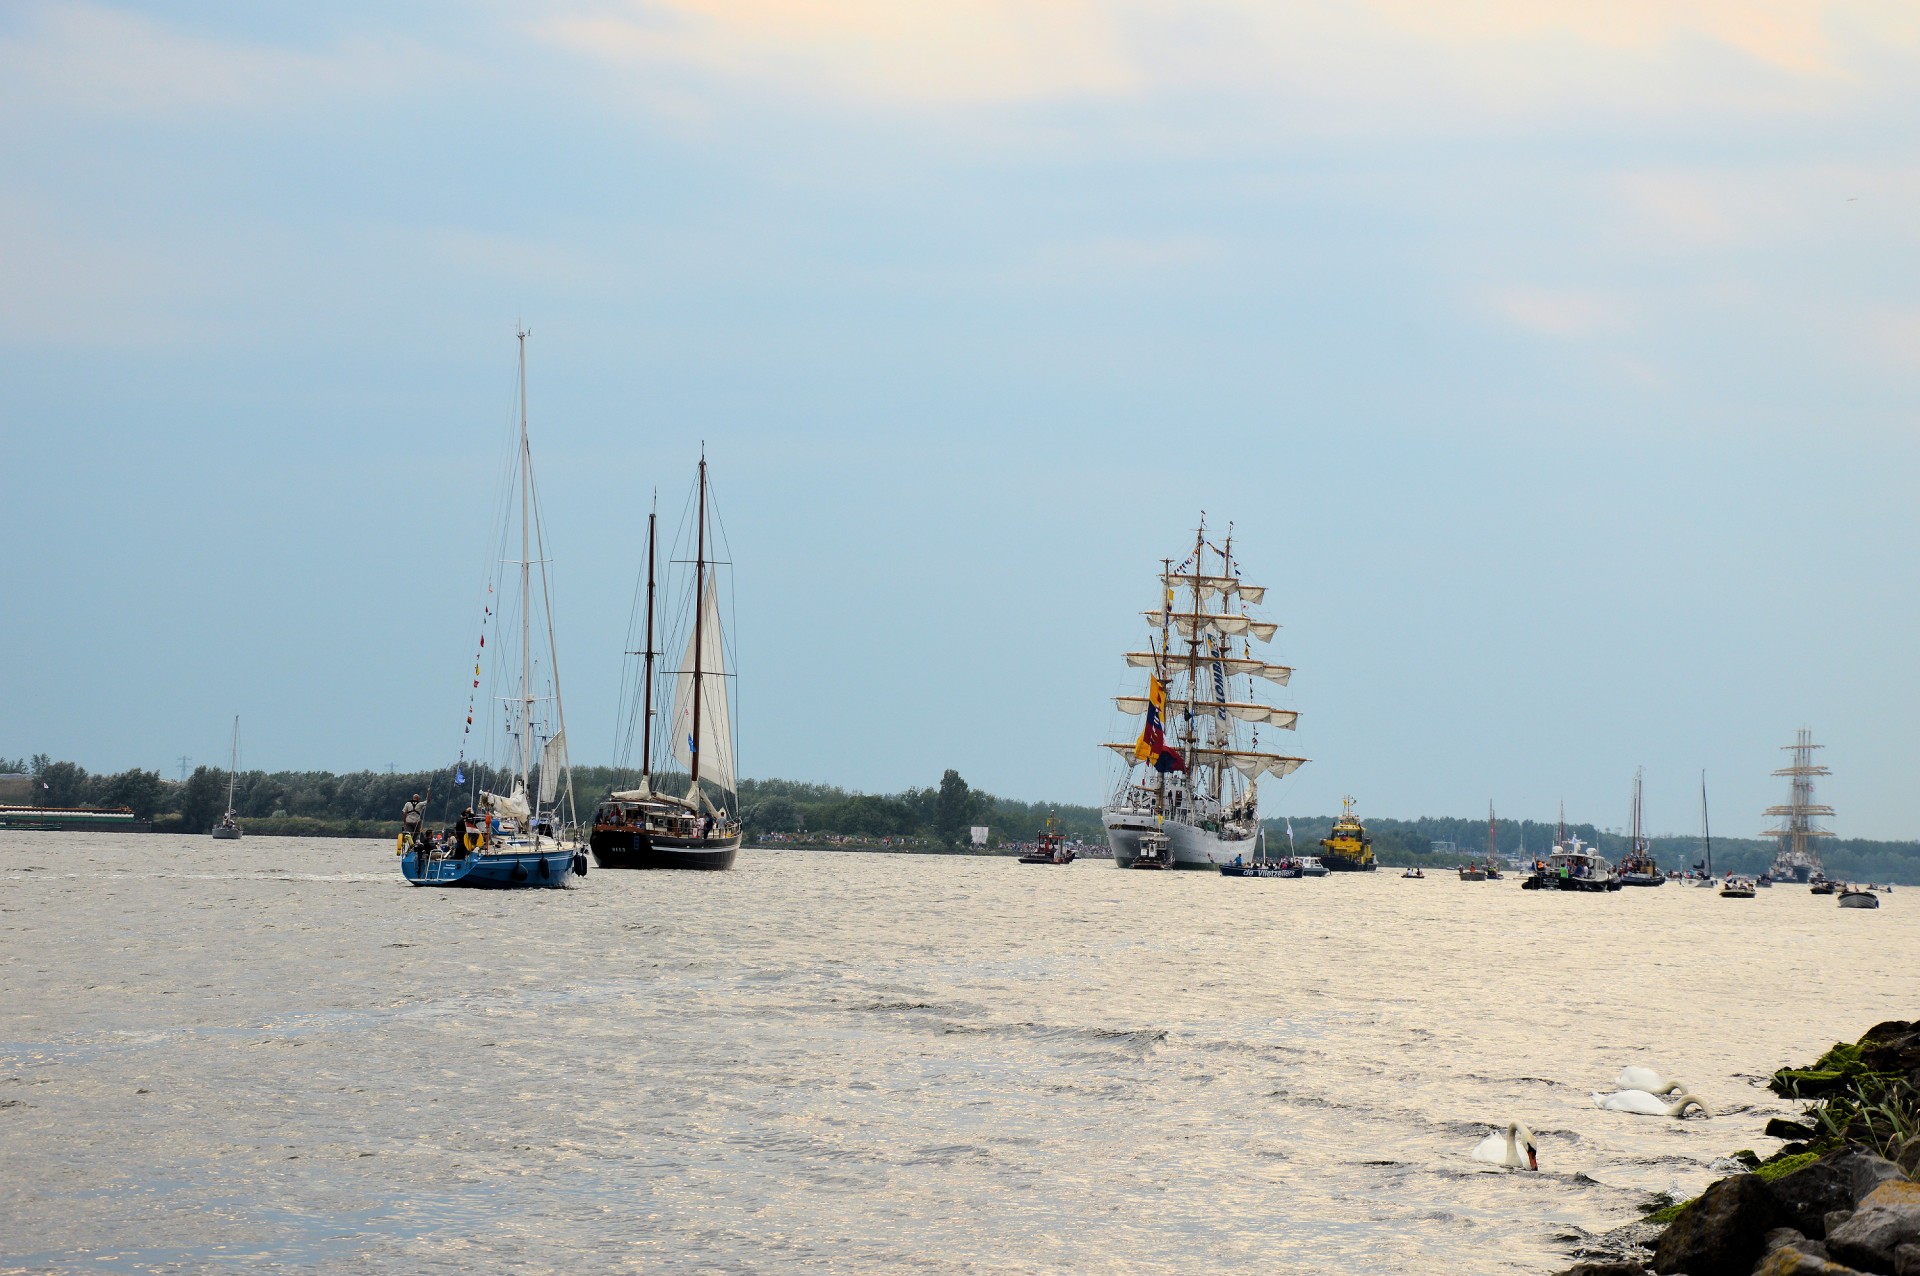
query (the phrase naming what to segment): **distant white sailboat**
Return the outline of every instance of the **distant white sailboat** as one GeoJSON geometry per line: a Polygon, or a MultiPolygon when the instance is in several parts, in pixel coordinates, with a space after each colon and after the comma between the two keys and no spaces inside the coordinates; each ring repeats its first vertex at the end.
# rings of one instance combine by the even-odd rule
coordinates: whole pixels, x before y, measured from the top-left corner
{"type": "Polygon", "coordinates": [[[242,830],[238,824],[234,807],[235,784],[237,777],[238,718],[236,714],[234,721],[229,773],[229,793],[225,811],[211,832],[212,838],[220,840],[239,840],[242,836],[242,830]]]}

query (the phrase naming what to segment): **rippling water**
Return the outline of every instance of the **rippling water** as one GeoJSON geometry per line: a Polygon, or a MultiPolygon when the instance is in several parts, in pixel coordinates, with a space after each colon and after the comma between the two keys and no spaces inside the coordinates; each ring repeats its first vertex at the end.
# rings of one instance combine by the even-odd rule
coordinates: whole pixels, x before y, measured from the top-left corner
{"type": "Polygon", "coordinates": [[[594,873],[575,890],[489,893],[406,888],[384,843],[0,833],[0,1270],[250,1269],[784,1271],[811,1265],[850,1271],[1551,1271],[1579,1237],[1631,1220],[1648,1191],[1702,1186],[1713,1158],[1760,1140],[1764,1115],[1785,1109],[1756,1082],[1883,1018],[1911,1017],[1920,939],[1904,893],[1865,913],[1783,887],[1745,903],[1677,885],[1594,898],[1386,873],[1289,882],[1019,865],[1005,859],[747,851],[731,874],[594,873]],[[1628,1062],[1684,1077],[1723,1115],[1684,1122],[1598,1111],[1588,1098],[1628,1062]],[[1466,1157],[1483,1133],[1512,1117],[1540,1133],[1541,1174],[1503,1172],[1466,1157]]]}

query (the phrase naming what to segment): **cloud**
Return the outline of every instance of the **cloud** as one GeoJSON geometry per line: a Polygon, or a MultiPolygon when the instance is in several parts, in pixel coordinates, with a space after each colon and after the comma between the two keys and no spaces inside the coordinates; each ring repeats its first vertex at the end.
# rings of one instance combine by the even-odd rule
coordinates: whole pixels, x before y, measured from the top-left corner
{"type": "Polygon", "coordinates": [[[435,59],[422,51],[363,39],[338,49],[317,52],[192,34],[122,9],[80,3],[29,6],[15,12],[13,31],[0,36],[0,101],[58,107],[69,111],[120,116],[255,109],[279,103],[355,94],[417,80],[435,59]]]}
{"type": "Polygon", "coordinates": [[[637,2],[583,12],[556,12],[537,26],[546,39],[591,57],[623,64],[675,63],[792,88],[809,88],[853,99],[928,104],[968,104],[1125,93],[1136,87],[1136,71],[1117,42],[1118,33],[1094,0],[699,0],[637,2]]]}
{"type": "Polygon", "coordinates": [[[1364,123],[1383,110],[1396,124],[1596,106],[1633,113],[1713,103],[1805,111],[1821,105],[1811,86],[1834,92],[1855,81],[1910,73],[1920,41],[1920,7],[1881,0],[1468,0],[1440,6],[1428,0],[1307,0],[1280,7],[1265,0],[653,0],[556,0],[534,24],[537,35],[565,49],[622,69],[680,67],[831,100],[919,107],[1139,99],[1174,91],[1285,103],[1296,126],[1326,115],[1364,123]]]}
{"type": "Polygon", "coordinates": [[[1549,289],[1530,285],[1516,285],[1495,290],[1488,295],[1487,301],[1491,311],[1512,325],[1532,333],[1559,338],[1579,338],[1593,336],[1616,327],[1623,318],[1623,307],[1618,300],[1597,292],[1549,289]]]}

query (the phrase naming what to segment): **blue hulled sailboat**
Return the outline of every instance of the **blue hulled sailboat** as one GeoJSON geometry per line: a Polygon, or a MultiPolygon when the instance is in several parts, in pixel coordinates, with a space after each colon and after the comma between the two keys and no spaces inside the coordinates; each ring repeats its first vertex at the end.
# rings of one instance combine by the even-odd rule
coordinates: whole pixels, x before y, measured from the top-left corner
{"type": "MultiPolygon", "coordinates": [[[[482,769],[476,765],[471,777],[456,765],[454,784],[475,783],[479,800],[441,835],[424,830],[409,844],[405,833],[398,848],[402,874],[411,885],[489,888],[560,888],[587,871],[585,847],[576,840],[573,795],[553,639],[544,542],[534,490],[526,411],[525,331],[519,332],[519,432],[515,468],[519,491],[520,557],[510,565],[518,568],[518,659],[501,659],[504,644],[495,642],[494,682],[512,693],[498,697],[506,711],[503,744],[512,757],[508,766],[492,770],[491,790],[480,787],[482,769]],[[537,694],[534,658],[536,608],[544,615],[547,694],[537,694]],[[540,572],[538,593],[533,588],[534,568],[540,572]]],[[[478,694],[485,643],[484,626],[473,674],[473,692],[478,694]]],[[[471,735],[474,716],[470,702],[465,731],[471,735]]],[[[500,543],[511,533],[511,510],[500,543]]],[[[497,620],[496,609],[487,607],[486,621],[497,620]]],[[[492,732],[483,725],[482,740],[493,740],[492,732]]]]}

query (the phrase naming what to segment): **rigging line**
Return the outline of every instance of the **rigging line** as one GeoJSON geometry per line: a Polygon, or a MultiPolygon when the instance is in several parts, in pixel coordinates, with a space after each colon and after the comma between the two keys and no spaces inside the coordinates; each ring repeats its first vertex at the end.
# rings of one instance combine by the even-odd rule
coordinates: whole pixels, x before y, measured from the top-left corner
{"type": "MultiPolygon", "coordinates": [[[[551,571],[544,542],[544,524],[530,450],[524,459],[528,469],[528,482],[532,495],[535,546],[540,558],[540,575],[548,641],[549,669],[553,690],[553,718],[556,734],[564,738],[565,729],[564,710],[558,669],[557,646],[554,638],[551,571]]],[[[566,792],[566,825],[577,823],[573,786],[573,770],[569,762],[564,768],[566,792]]],[[[546,787],[544,774],[541,788],[546,787]]]]}

